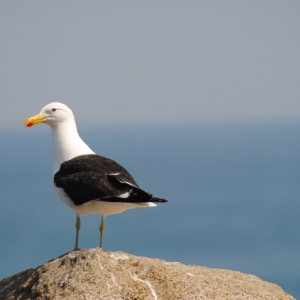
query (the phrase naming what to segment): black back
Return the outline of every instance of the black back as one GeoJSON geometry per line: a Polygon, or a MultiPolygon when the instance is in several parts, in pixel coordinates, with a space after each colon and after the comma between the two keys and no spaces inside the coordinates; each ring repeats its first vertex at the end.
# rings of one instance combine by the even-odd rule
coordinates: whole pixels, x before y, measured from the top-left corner
{"type": "Polygon", "coordinates": [[[166,200],[158,198],[153,198],[151,194],[140,189],[135,181],[127,170],[113,160],[97,155],[81,155],[61,164],[59,171],[54,175],[54,183],[57,187],[62,188],[64,191],[77,206],[93,200],[115,202],[137,203],[138,202],[167,202],[166,200]],[[118,196],[123,195],[123,197],[118,196]]]}

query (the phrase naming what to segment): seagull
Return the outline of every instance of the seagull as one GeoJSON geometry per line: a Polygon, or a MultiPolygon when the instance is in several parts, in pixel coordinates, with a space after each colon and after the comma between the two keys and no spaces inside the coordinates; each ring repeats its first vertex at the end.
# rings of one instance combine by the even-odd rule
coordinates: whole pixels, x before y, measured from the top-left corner
{"type": "Polygon", "coordinates": [[[37,124],[46,124],[50,126],[52,130],[53,168],[53,183],[54,189],[59,199],[76,213],[76,237],[74,251],[80,250],[78,245],[81,222],[81,216],[92,214],[101,214],[100,235],[100,248],[102,248],[105,228],[105,218],[107,215],[123,213],[126,210],[141,207],[153,207],[158,203],[164,203],[168,201],[161,198],[153,197],[151,193],[140,188],[134,179],[126,169],[116,162],[108,158],[96,154],[80,137],[77,131],[74,115],[71,109],[63,103],[54,102],[45,106],[40,113],[29,118],[25,122],[25,127],[31,127],[37,124]]]}

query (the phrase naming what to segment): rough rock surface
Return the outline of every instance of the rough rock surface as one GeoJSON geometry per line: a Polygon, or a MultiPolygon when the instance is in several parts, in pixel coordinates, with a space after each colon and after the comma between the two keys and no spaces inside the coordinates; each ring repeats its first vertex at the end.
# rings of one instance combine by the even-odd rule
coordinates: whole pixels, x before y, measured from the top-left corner
{"type": "Polygon", "coordinates": [[[214,269],[178,263],[172,263],[161,260],[135,256],[121,252],[104,252],[98,248],[68,253],[37,268],[25,271],[4,279],[0,283],[0,299],[10,300],[59,299],[82,300],[104,299],[145,300],[160,299],[164,300],[215,299],[262,299],[266,300],[295,299],[286,293],[278,286],[264,281],[255,276],[234,271],[214,269]]]}

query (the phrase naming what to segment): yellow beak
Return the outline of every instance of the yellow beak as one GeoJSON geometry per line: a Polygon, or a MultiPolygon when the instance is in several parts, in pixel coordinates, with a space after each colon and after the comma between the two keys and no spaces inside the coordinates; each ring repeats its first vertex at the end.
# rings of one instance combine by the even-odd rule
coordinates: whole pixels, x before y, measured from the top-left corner
{"type": "Polygon", "coordinates": [[[46,118],[47,120],[47,116],[43,116],[43,115],[38,114],[36,115],[35,115],[27,119],[24,124],[25,127],[30,127],[39,123],[42,123],[46,118]]]}

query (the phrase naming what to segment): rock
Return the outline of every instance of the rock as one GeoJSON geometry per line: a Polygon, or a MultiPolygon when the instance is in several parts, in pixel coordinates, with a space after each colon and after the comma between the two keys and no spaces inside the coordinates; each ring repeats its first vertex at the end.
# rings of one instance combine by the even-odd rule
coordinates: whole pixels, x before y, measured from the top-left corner
{"type": "Polygon", "coordinates": [[[172,263],[161,260],[135,256],[121,252],[104,252],[99,248],[68,253],[35,269],[31,269],[3,279],[0,283],[0,299],[11,300],[23,300],[28,299],[32,300],[53,299],[76,300],[87,299],[144,300],[156,299],[169,300],[210,299],[283,299],[295,299],[286,293],[278,286],[264,281],[255,276],[234,271],[214,269],[172,262],[172,263]]]}

